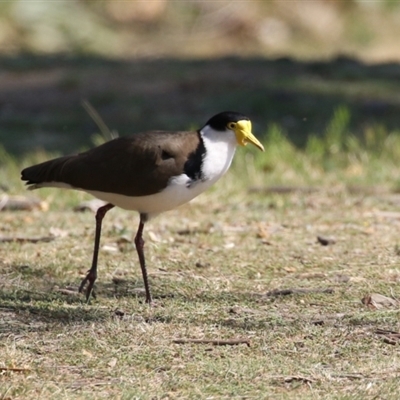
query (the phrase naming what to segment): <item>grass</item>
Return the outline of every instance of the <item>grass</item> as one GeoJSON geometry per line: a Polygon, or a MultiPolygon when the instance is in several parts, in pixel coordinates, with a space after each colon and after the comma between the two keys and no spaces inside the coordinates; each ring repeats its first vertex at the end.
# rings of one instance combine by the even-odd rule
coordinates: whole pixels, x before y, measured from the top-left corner
{"type": "MultiPolygon", "coordinates": [[[[294,147],[278,126],[271,126],[265,137],[266,153],[262,154],[249,148],[239,149],[232,170],[214,188],[183,207],[160,216],[146,226],[146,253],[151,284],[156,302],[154,308],[143,304],[142,278],[133,246],[119,239],[134,237],[138,217],[134,213],[115,209],[105,219],[102,245],[114,246],[116,251],[101,250],[96,299],[89,305],[75,292],[90,263],[94,226],[93,213],[75,213],[71,208],[88,197],[82,193],[47,189],[33,193],[49,203],[49,211],[18,212],[2,211],[0,233],[5,236],[48,236],[56,228],[65,234],[48,243],[2,243],[0,247],[0,398],[4,399],[207,398],[392,399],[398,398],[399,348],[384,342],[376,329],[400,330],[398,307],[369,308],[360,301],[366,294],[377,293],[397,299],[400,276],[397,233],[400,223],[398,184],[398,135],[372,128],[357,136],[350,134],[347,109],[337,109],[322,139],[311,135],[302,151],[294,147]],[[204,344],[174,344],[175,338],[218,339],[249,338],[252,346],[215,346],[204,344]],[[272,289],[309,288],[311,292],[280,296],[267,295],[272,289]],[[336,239],[334,244],[323,246],[316,240],[320,235],[336,239]],[[286,193],[275,187],[284,184],[298,188],[286,193]],[[332,288],[332,293],[312,292],[322,288],[332,288]]],[[[0,172],[11,193],[25,194],[18,179],[20,167],[50,156],[39,152],[18,161],[4,152],[0,172]]]]}

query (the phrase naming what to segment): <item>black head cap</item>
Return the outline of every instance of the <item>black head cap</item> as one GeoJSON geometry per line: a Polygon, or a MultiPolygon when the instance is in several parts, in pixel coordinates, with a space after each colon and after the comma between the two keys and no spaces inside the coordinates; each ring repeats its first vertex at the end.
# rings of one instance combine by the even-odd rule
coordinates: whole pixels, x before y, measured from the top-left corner
{"type": "Polygon", "coordinates": [[[242,114],[237,112],[226,111],[215,115],[211,118],[209,119],[205,125],[208,125],[214,129],[218,131],[225,131],[228,123],[231,122],[237,122],[241,120],[248,120],[250,119],[246,116],[242,114]]]}

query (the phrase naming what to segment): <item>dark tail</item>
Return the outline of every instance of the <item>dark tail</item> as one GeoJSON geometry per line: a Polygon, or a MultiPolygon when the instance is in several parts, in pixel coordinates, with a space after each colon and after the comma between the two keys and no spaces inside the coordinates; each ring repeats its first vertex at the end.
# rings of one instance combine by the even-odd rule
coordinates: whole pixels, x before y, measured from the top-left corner
{"type": "Polygon", "coordinates": [[[26,185],[35,185],[31,188],[34,189],[36,184],[40,187],[39,185],[52,182],[63,182],[62,175],[63,166],[67,160],[71,158],[71,156],[66,156],[44,162],[24,169],[21,173],[21,180],[26,181],[26,185]]]}

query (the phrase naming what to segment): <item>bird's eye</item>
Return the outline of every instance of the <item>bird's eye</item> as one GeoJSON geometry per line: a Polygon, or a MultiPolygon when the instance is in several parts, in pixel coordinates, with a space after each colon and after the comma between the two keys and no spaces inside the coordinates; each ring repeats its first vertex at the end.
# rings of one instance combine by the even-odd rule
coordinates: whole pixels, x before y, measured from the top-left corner
{"type": "Polygon", "coordinates": [[[231,122],[227,124],[228,129],[234,130],[233,129],[235,128],[236,124],[237,123],[231,122]]]}

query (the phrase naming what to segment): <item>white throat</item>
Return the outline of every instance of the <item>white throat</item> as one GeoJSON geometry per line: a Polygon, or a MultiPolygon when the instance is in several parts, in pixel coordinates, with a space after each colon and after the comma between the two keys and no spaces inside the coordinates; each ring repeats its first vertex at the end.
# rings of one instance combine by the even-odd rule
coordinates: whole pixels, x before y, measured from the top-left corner
{"type": "Polygon", "coordinates": [[[206,155],[204,156],[202,168],[202,174],[205,179],[210,180],[214,183],[216,181],[229,169],[237,146],[237,140],[234,132],[229,130],[223,131],[217,131],[206,125],[200,132],[203,139],[206,150],[206,155]]]}

